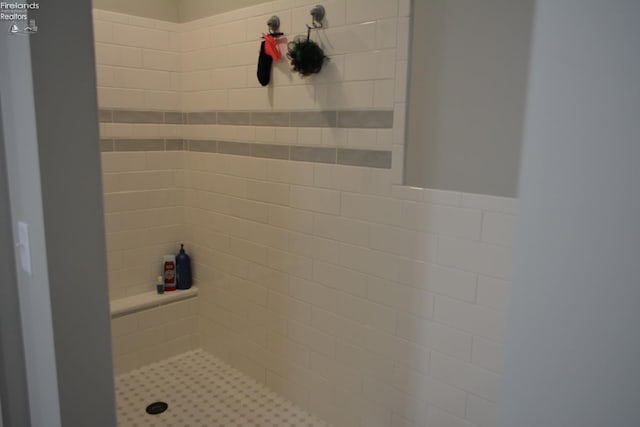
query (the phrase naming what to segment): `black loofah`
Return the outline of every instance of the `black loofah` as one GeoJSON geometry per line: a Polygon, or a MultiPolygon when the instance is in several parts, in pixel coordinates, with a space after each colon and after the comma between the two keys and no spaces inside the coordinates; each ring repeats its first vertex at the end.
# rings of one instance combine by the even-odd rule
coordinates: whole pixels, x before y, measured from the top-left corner
{"type": "Polygon", "coordinates": [[[288,51],[287,56],[290,61],[293,70],[304,76],[306,76],[320,72],[324,62],[327,58],[324,54],[323,50],[318,46],[318,44],[306,38],[298,38],[288,44],[288,51]]]}

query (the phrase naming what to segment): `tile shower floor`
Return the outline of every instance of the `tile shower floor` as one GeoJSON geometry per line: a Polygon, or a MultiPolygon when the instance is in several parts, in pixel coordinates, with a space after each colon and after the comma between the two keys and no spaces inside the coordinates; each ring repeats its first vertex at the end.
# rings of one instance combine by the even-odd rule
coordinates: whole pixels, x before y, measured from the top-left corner
{"type": "Polygon", "coordinates": [[[326,423],[310,415],[285,399],[203,350],[196,350],[159,362],[155,363],[116,377],[116,390],[118,427],[311,427],[328,426],[326,423]],[[146,414],[146,406],[157,401],[168,402],[169,407],[164,413],[157,415],[146,414]]]}

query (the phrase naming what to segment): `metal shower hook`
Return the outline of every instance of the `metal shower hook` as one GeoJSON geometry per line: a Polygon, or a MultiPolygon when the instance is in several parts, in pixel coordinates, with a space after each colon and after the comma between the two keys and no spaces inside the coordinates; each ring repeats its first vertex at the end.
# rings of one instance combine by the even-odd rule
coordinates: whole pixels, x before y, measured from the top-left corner
{"type": "Polygon", "coordinates": [[[280,24],[280,20],[278,16],[274,15],[267,21],[267,24],[270,30],[270,33],[277,33],[279,32],[280,24]]]}
{"type": "Polygon", "coordinates": [[[313,28],[322,28],[323,26],[322,20],[323,22],[325,15],[325,10],[324,6],[320,5],[315,5],[312,9],[310,13],[312,17],[312,24],[313,28]]]}

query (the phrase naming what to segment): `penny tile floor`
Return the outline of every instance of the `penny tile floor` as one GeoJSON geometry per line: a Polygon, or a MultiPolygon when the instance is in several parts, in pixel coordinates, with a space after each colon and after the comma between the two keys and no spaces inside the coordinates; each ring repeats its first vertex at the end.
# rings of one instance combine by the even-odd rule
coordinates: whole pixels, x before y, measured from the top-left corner
{"type": "Polygon", "coordinates": [[[285,399],[203,350],[195,350],[118,376],[115,378],[118,422],[118,427],[330,427],[326,423],[304,411],[285,399]],[[157,415],[146,414],[146,406],[157,401],[163,401],[169,405],[166,411],[157,415]]]}

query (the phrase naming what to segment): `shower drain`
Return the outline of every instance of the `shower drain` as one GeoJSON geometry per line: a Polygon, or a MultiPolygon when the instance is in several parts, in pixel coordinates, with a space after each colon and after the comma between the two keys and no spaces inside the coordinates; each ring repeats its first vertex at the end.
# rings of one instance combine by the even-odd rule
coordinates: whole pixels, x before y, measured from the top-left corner
{"type": "Polygon", "coordinates": [[[164,402],[159,401],[157,402],[152,403],[146,407],[146,412],[151,415],[157,415],[162,413],[166,411],[168,407],[168,404],[164,402]]]}

